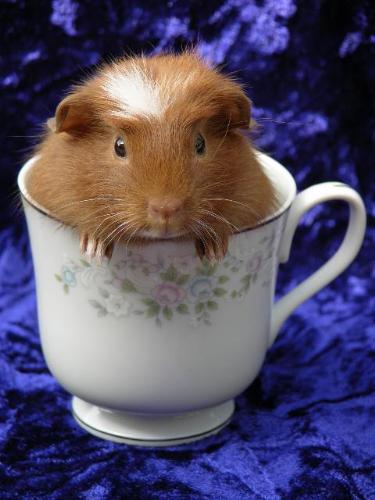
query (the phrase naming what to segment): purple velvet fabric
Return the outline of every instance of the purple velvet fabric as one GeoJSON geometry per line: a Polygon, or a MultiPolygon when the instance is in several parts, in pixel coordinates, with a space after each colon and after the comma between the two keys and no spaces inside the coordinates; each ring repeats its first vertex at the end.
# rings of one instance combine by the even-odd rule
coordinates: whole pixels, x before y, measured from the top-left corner
{"type": "MultiPolygon", "coordinates": [[[[260,498],[353,499],[375,498],[375,429],[374,320],[375,292],[374,247],[375,184],[374,171],[375,7],[370,1],[214,0],[207,2],[181,0],[98,2],[68,0],[0,1],[1,168],[0,181],[0,498],[260,498]],[[184,47],[197,42],[200,52],[243,80],[254,103],[254,115],[261,127],[257,144],[286,165],[294,175],[300,190],[316,182],[336,179],[349,183],[365,197],[370,223],[362,251],[346,273],[298,309],[288,321],[270,351],[260,375],[239,399],[232,423],[222,433],[193,444],[163,449],[141,449],[98,440],[77,427],[70,414],[70,397],[49,374],[41,352],[36,315],[32,262],[24,220],[14,201],[16,175],[43,121],[50,116],[67,87],[86,73],[93,64],[125,50],[153,52],[184,47]]],[[[316,207],[303,220],[297,233],[290,263],[281,268],[277,293],[284,293],[322,263],[336,249],[345,229],[347,209],[339,203],[316,207]]]]}

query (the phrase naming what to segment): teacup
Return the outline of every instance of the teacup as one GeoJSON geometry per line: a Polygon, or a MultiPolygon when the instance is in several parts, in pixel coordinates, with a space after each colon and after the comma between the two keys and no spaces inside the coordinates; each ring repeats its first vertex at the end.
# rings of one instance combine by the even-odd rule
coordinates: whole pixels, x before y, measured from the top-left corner
{"type": "Polygon", "coordinates": [[[234,234],[230,239],[228,254],[222,262],[213,264],[199,261],[193,243],[158,239],[146,246],[117,246],[111,259],[100,264],[88,261],[80,255],[78,236],[73,230],[56,220],[27,193],[27,177],[35,159],[26,162],[19,175],[18,183],[22,196],[30,237],[35,271],[39,324],[42,348],[49,369],[63,387],[73,395],[72,405],[74,418],[88,432],[109,440],[149,446],[185,443],[217,432],[228,423],[234,410],[234,399],[248,387],[260,371],[267,350],[274,340],[283,322],[298,305],[318,291],[344,270],[357,254],[364,237],[366,217],[363,201],[354,190],[340,182],[327,182],[310,187],[297,195],[294,179],[282,165],[264,154],[258,154],[264,169],[277,188],[280,202],[279,209],[256,227],[234,234]],[[293,236],[301,216],[314,205],[329,200],[345,200],[351,210],[346,236],[338,251],[319,270],[274,304],[275,285],[279,262],[287,262],[293,236]]]}

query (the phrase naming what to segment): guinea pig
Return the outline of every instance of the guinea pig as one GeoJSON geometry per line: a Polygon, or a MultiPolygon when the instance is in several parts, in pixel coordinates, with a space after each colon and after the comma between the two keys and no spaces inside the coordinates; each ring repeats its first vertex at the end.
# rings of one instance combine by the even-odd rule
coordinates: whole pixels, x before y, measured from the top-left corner
{"type": "Polygon", "coordinates": [[[126,244],[145,242],[157,238],[194,239],[198,255],[213,260],[221,260],[227,251],[228,239],[233,232],[259,224],[271,211],[275,204],[274,188],[262,169],[252,144],[242,131],[250,127],[250,102],[237,82],[209,66],[193,51],[177,55],[122,58],[102,66],[90,77],[75,87],[60,103],[44,137],[34,152],[39,156],[31,170],[28,187],[32,197],[56,218],[79,231],[82,253],[91,258],[110,257],[115,243],[120,241],[126,244]]]}

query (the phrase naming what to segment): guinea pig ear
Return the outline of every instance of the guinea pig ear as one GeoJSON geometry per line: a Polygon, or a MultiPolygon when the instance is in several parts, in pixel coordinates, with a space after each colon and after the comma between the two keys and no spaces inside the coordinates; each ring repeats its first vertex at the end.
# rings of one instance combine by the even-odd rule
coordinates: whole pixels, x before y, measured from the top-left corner
{"type": "Polygon", "coordinates": [[[217,127],[227,130],[240,128],[241,129],[249,129],[251,120],[251,102],[241,89],[236,90],[228,94],[223,94],[219,100],[221,109],[218,115],[214,121],[217,127]]]}
{"type": "Polygon", "coordinates": [[[57,107],[55,115],[55,133],[66,132],[73,135],[76,134],[81,134],[87,131],[94,121],[94,115],[92,105],[87,97],[77,94],[72,94],[64,99],[57,107]]]}
{"type": "Polygon", "coordinates": [[[56,121],[55,117],[52,117],[47,120],[46,125],[49,130],[54,133],[56,132],[56,121]]]}

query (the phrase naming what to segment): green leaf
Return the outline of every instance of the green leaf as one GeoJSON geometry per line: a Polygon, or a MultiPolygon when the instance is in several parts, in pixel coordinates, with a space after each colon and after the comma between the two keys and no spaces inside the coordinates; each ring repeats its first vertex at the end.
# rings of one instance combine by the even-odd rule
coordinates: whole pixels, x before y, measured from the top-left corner
{"type": "Polygon", "coordinates": [[[90,305],[91,305],[95,308],[102,308],[102,305],[97,301],[93,299],[89,299],[88,301],[90,305]]]}
{"type": "Polygon", "coordinates": [[[70,293],[69,292],[69,288],[67,284],[64,284],[63,289],[66,294],[70,293]]]}
{"type": "Polygon", "coordinates": [[[202,264],[202,266],[199,270],[199,274],[203,274],[205,276],[212,276],[215,272],[218,266],[218,264],[213,264],[206,259],[205,259],[202,264]]]}
{"type": "Polygon", "coordinates": [[[102,288],[98,288],[98,290],[100,294],[103,298],[108,298],[109,296],[109,292],[106,290],[102,288]]]}
{"type": "Polygon", "coordinates": [[[167,320],[171,320],[173,315],[173,311],[167,306],[165,306],[162,311],[164,316],[167,320]]]}
{"type": "Polygon", "coordinates": [[[178,305],[176,309],[180,314],[187,314],[189,311],[189,309],[187,305],[183,303],[182,303],[178,305]]]}
{"type": "Polygon", "coordinates": [[[206,257],[204,257],[201,262],[201,264],[199,268],[198,269],[198,274],[205,275],[203,276],[208,276],[209,274],[210,263],[206,257]]]}
{"type": "Polygon", "coordinates": [[[176,282],[178,285],[182,285],[186,284],[190,277],[190,275],[188,274],[183,274],[179,276],[176,282]]]}
{"type": "Polygon", "coordinates": [[[200,313],[203,311],[205,306],[203,302],[202,302],[195,304],[195,312],[199,314],[200,313]]]}
{"type": "Polygon", "coordinates": [[[251,278],[251,275],[249,274],[247,274],[241,278],[241,282],[246,286],[248,286],[250,282],[251,278]]]}
{"type": "Polygon", "coordinates": [[[137,290],[134,284],[131,280],[127,279],[124,279],[122,283],[122,290],[126,292],[136,292],[137,290]]]}
{"type": "Polygon", "coordinates": [[[253,275],[247,274],[245,276],[241,278],[241,282],[242,282],[244,286],[243,287],[243,291],[246,292],[249,290],[251,284],[252,276],[253,275]]]}
{"type": "Polygon", "coordinates": [[[208,275],[211,276],[215,273],[218,266],[218,264],[211,264],[209,267],[208,275]]]}
{"type": "Polygon", "coordinates": [[[200,267],[198,267],[196,272],[198,276],[199,275],[208,276],[207,268],[202,266],[200,267]]]}
{"type": "Polygon", "coordinates": [[[223,284],[227,282],[227,280],[228,282],[230,278],[227,276],[224,275],[220,276],[218,280],[219,284],[223,284]]]}
{"type": "Polygon", "coordinates": [[[160,310],[160,306],[158,304],[154,303],[154,304],[149,306],[146,313],[147,317],[152,317],[157,316],[160,310]]]}
{"type": "Polygon", "coordinates": [[[225,289],[221,288],[215,288],[213,291],[213,294],[214,292],[215,296],[220,297],[226,294],[228,292],[225,289]]]}
{"type": "Polygon", "coordinates": [[[90,267],[90,264],[85,260],[84,259],[80,259],[81,264],[86,267],[90,267]]]}
{"type": "Polygon", "coordinates": [[[212,310],[216,310],[218,309],[218,305],[217,302],[213,301],[207,301],[207,305],[208,309],[212,310]]]}
{"type": "Polygon", "coordinates": [[[98,310],[97,315],[98,317],[102,317],[107,315],[107,310],[106,310],[103,308],[102,308],[98,310]]]}
{"type": "Polygon", "coordinates": [[[174,282],[177,280],[178,274],[177,270],[176,269],[173,265],[170,265],[166,271],[162,273],[160,273],[160,275],[163,281],[167,281],[174,282]]]}
{"type": "Polygon", "coordinates": [[[236,298],[238,294],[239,293],[235,290],[234,289],[231,293],[231,297],[234,298],[236,298]]]}
{"type": "Polygon", "coordinates": [[[56,274],[54,275],[56,279],[58,282],[62,282],[62,279],[60,275],[58,274],[56,274]]]}
{"type": "Polygon", "coordinates": [[[150,306],[157,305],[157,303],[151,298],[147,297],[147,298],[142,299],[142,301],[145,305],[150,306]]]}

